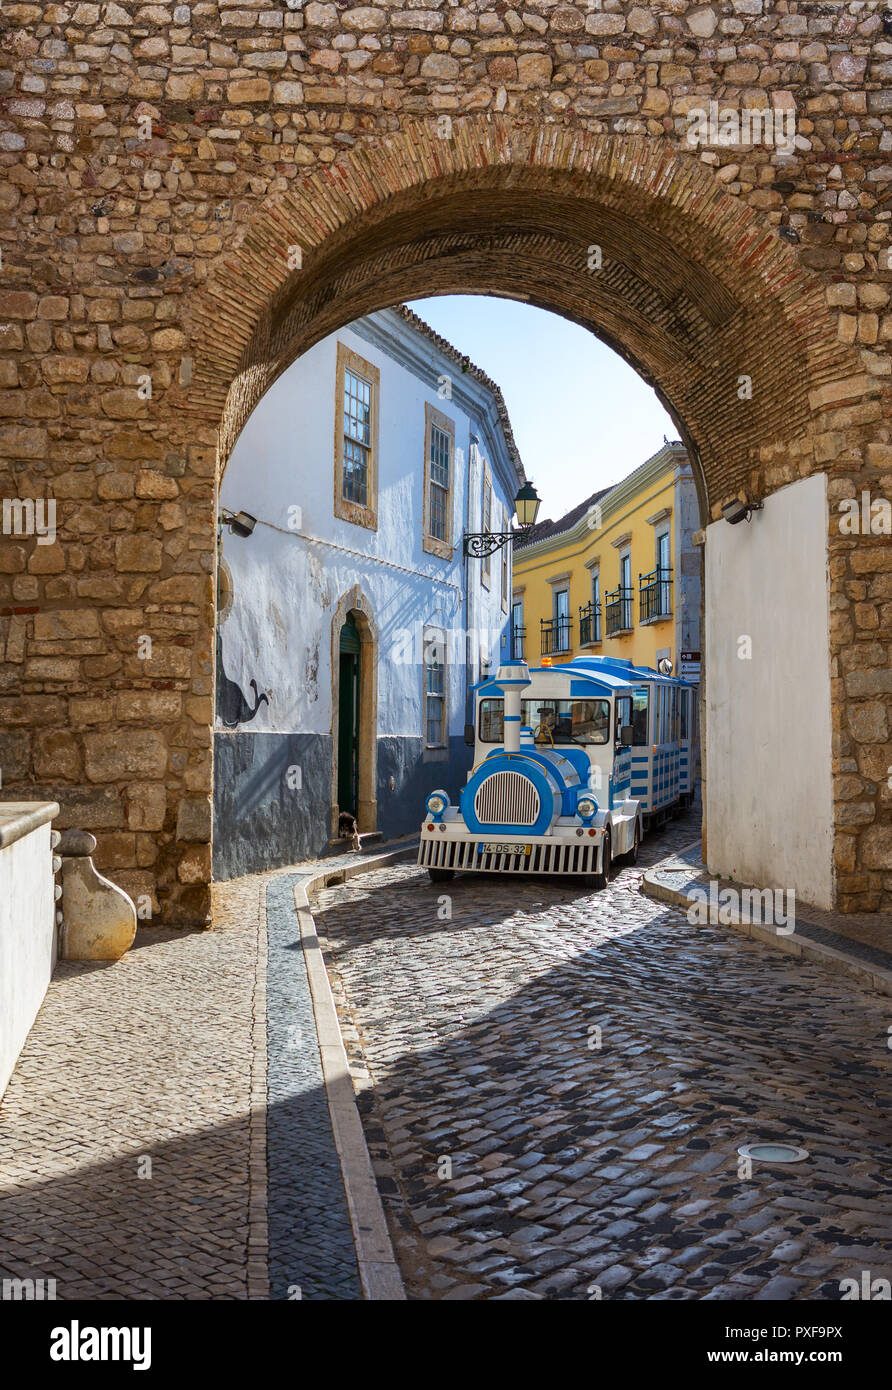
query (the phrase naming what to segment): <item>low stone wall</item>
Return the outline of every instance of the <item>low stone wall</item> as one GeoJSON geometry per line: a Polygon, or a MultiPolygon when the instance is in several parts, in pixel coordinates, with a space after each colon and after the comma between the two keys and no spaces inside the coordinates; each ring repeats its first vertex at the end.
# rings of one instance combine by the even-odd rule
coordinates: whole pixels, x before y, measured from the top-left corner
{"type": "Polygon", "coordinates": [[[58,950],[55,922],[53,857],[51,820],[60,813],[56,802],[0,802],[0,1095],[2,1095],[45,995],[56,961],[58,950]]]}

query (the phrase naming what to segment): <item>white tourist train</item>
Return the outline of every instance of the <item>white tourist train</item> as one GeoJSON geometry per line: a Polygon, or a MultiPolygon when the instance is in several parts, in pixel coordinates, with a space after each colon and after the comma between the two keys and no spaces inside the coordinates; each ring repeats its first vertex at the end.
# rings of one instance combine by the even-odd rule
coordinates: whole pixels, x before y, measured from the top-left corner
{"type": "Polygon", "coordinates": [[[695,685],[665,672],[610,658],[589,656],[531,670],[522,660],[507,664],[475,687],[475,760],[456,807],[442,789],[428,795],[417,860],[434,881],[447,881],[459,870],[522,874],[579,875],[595,889],[606,886],[613,862],[635,863],[645,830],[694,800],[696,770],[695,685]]]}

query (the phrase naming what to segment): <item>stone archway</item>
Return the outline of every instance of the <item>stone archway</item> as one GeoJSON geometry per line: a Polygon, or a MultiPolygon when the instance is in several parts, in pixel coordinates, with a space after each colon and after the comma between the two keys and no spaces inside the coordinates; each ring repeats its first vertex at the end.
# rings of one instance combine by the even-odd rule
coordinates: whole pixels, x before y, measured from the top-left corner
{"type": "MultiPolygon", "coordinates": [[[[261,202],[220,253],[152,339],[158,388],[149,401],[137,397],[140,364],[131,363],[120,384],[86,379],[73,359],[67,376],[71,425],[55,487],[70,518],[95,487],[71,461],[94,459],[98,438],[103,466],[92,511],[71,524],[95,536],[90,563],[101,571],[69,586],[47,578],[41,604],[59,603],[24,634],[37,688],[16,707],[19,724],[36,733],[24,779],[67,802],[72,819],[89,803],[92,824],[115,848],[104,861],[132,889],[148,883],[166,920],[203,921],[209,904],[214,521],[216,482],[246,417],[278,375],[311,344],[359,314],[420,293],[476,290],[518,297],[565,314],[608,341],[653,385],[676,420],[694,461],[704,521],[717,519],[730,496],[764,497],[811,474],[829,474],[829,503],[877,483],[889,466],[889,385],[879,357],[854,347],[831,276],[805,266],[799,251],[674,139],[587,131],[573,124],[486,113],[453,119],[447,139],[434,119],[364,136],[352,149],[261,202]],[[153,658],[138,662],[132,651],[145,626],[155,635],[153,658]],[[600,269],[588,268],[591,247],[601,247],[600,269]],[[743,376],[754,384],[747,401],[737,394],[743,376]],[[94,614],[71,611],[92,599],[94,614]]],[[[882,587],[858,601],[872,575],[882,580],[881,539],[843,537],[827,516],[833,730],[834,855],[840,907],[888,905],[887,826],[878,769],[889,734],[875,693],[886,653],[874,633],[882,587]]],[[[13,439],[25,488],[48,433],[37,428],[13,439]]],[[[136,315],[143,288],[120,291],[136,315]]],[[[31,574],[51,574],[41,554],[31,574]]]]}
{"type": "MultiPolygon", "coordinates": [[[[220,467],[247,416],[270,384],[301,352],[351,318],[412,295],[476,291],[510,295],[564,314],[606,340],[651,383],[675,419],[693,460],[704,524],[720,518],[722,504],[733,497],[764,498],[815,473],[864,469],[869,432],[859,422],[876,420],[884,387],[840,336],[820,278],[802,269],[795,251],[693,158],[649,137],[600,137],[486,116],[452,122],[451,139],[440,140],[435,122],[419,123],[347,157],[336,169],[315,173],[265,211],[194,311],[196,328],[218,346],[195,373],[190,401],[222,413],[220,467]],[[208,331],[234,303],[237,285],[262,284],[248,319],[239,311],[236,335],[208,331]],[[295,247],[300,248],[300,271],[287,268],[295,247]],[[593,246],[599,250],[597,270],[588,266],[593,246]]],[[[878,906],[883,892],[879,874],[853,874],[838,893],[834,869],[857,866],[843,781],[837,776],[831,790],[830,684],[819,758],[827,764],[827,813],[820,853],[834,859],[816,894],[824,906],[878,906]],[[835,834],[829,802],[835,795],[842,834],[835,834]]],[[[774,875],[763,854],[715,866],[802,887],[813,879],[814,861],[797,875],[780,853],[774,875]]],[[[732,736],[726,729],[715,768],[703,764],[721,804],[733,797],[732,736]]],[[[828,514],[832,611],[839,611],[842,593],[831,553],[843,550],[828,514]]],[[[820,544],[808,570],[822,583],[825,546],[812,534],[810,545],[820,544]]],[[[792,807],[783,807],[769,833],[784,840],[792,807]]],[[[720,859],[741,823],[721,820],[724,831],[720,859]]],[[[708,725],[708,695],[702,687],[704,726],[708,725]]],[[[830,649],[817,659],[829,671],[830,649]]]]}
{"type": "Polygon", "coordinates": [[[340,632],[348,618],[352,618],[358,631],[361,648],[359,692],[358,829],[364,833],[377,830],[377,759],[378,631],[368,598],[358,583],[339,600],[332,617],[331,630],[331,702],[332,714],[331,737],[332,759],[331,798],[331,834],[334,839],[338,833],[338,724],[339,714],[338,663],[340,632]]]}
{"type": "Polygon", "coordinates": [[[694,446],[707,516],[717,517],[722,501],[748,485],[760,494],[800,475],[795,444],[807,438],[816,410],[837,399],[880,392],[879,383],[853,380],[863,371],[857,356],[840,341],[818,277],[803,270],[794,251],[694,158],[649,137],[600,136],[481,115],[453,122],[451,139],[438,139],[436,122],[421,122],[345,156],[334,169],[319,170],[264,208],[193,306],[192,337],[201,347],[188,393],[172,393],[183,408],[222,422],[219,451],[222,466],[249,412],[280,373],[315,341],[363,313],[424,293],[489,292],[517,297],[565,315],[598,333],[653,385],[694,446]],[[738,377],[762,380],[746,410],[739,410],[738,377]],[[591,246],[601,247],[601,269],[587,268],[591,246]],[[301,269],[289,271],[289,250],[300,247],[301,269]]]}

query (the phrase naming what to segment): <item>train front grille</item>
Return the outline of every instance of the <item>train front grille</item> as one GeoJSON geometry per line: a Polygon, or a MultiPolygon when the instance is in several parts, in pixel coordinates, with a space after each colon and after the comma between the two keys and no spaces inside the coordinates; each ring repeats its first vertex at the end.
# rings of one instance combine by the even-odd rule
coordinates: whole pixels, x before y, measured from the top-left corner
{"type": "Polygon", "coordinates": [[[461,841],[433,839],[421,841],[417,864],[422,867],[489,872],[507,872],[523,874],[588,874],[597,872],[598,842],[533,844],[529,856],[523,853],[524,845],[519,845],[519,855],[500,853],[477,853],[478,841],[461,841]]]}
{"type": "Polygon", "coordinates": [[[493,774],[481,783],[476,793],[474,804],[474,813],[481,824],[499,826],[531,826],[536,823],[540,810],[540,797],[533,783],[523,774],[512,771],[502,771],[493,774]]]}

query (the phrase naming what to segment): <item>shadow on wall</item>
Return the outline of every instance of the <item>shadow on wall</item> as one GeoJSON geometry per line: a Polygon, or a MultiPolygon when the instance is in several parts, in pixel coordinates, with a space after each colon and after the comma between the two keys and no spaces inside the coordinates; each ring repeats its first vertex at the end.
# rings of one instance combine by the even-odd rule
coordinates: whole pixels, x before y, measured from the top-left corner
{"type": "Polygon", "coordinates": [[[214,740],[214,819],[213,878],[223,880],[288,865],[323,853],[329,840],[332,751],[330,735],[248,732],[216,733],[214,740]]]}
{"type": "Polygon", "coordinates": [[[426,798],[434,789],[445,789],[455,805],[471,766],[473,750],[466,746],[462,737],[451,737],[441,759],[426,761],[423,741],[419,738],[381,736],[378,741],[378,824],[385,838],[417,833],[425,813],[426,798]]]}
{"type": "MultiPolygon", "coordinates": [[[[332,741],[330,735],[244,731],[215,733],[214,744],[214,823],[213,878],[223,880],[288,865],[324,854],[329,844],[332,761],[332,741]]],[[[471,754],[461,738],[451,738],[447,759],[426,762],[421,739],[383,736],[378,739],[377,829],[385,839],[417,833],[423,816],[426,797],[434,788],[446,788],[454,804],[465,781],[471,754]]]]}
{"type": "MultiPolygon", "coordinates": [[[[213,877],[219,881],[283,867],[322,855],[328,848],[330,837],[333,747],[330,734],[269,732],[241,729],[270,698],[251,680],[255,703],[249,704],[240,686],[225,673],[222,656],[222,638],[216,633],[216,712],[228,732],[214,731],[214,808],[213,877]]],[[[386,840],[415,833],[420,825],[427,795],[436,788],[445,788],[455,804],[472,757],[462,738],[451,738],[441,757],[426,759],[423,741],[418,737],[379,736],[377,742],[376,828],[386,840]]]]}

